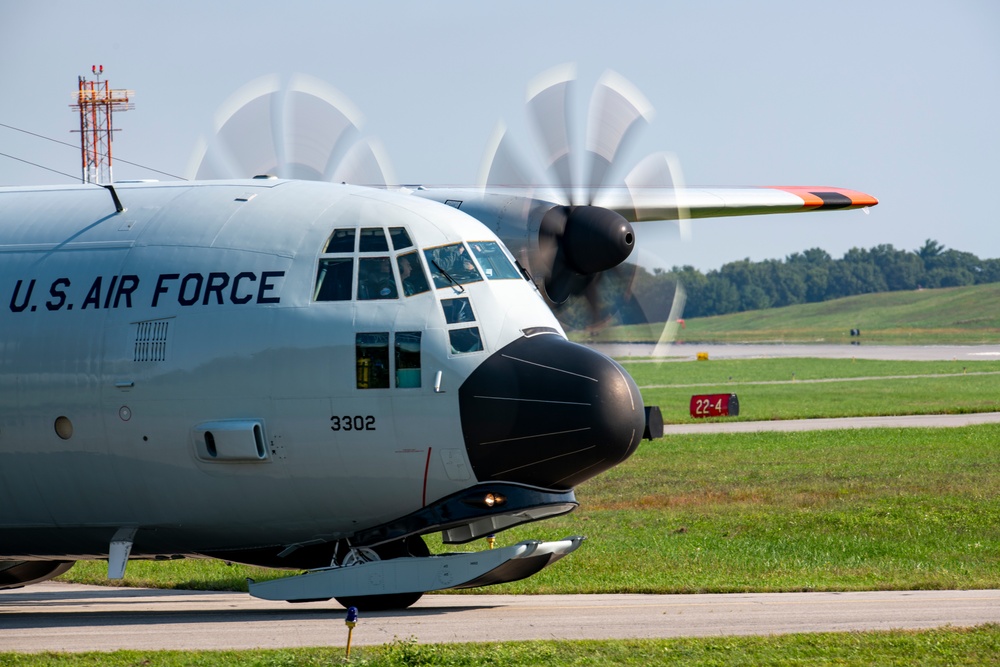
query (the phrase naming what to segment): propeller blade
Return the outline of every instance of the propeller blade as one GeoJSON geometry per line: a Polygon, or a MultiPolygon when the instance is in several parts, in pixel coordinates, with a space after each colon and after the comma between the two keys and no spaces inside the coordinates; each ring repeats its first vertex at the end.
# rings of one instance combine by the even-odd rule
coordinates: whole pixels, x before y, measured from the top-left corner
{"type": "Polygon", "coordinates": [[[205,146],[205,151],[198,161],[194,177],[199,180],[245,178],[261,173],[273,173],[278,163],[276,144],[281,140],[273,131],[275,125],[272,119],[272,96],[281,88],[277,76],[265,76],[250,82],[234,93],[223,105],[216,117],[212,136],[205,146]],[[247,141],[248,136],[253,137],[253,141],[247,141]]]}
{"type": "Polygon", "coordinates": [[[345,183],[375,187],[382,187],[395,181],[391,171],[381,143],[373,140],[365,140],[354,143],[343,156],[331,155],[322,180],[338,183],[345,183]]]}
{"type": "Polygon", "coordinates": [[[593,92],[589,110],[586,148],[589,166],[586,184],[589,204],[594,202],[597,191],[605,184],[610,170],[626,141],[640,125],[640,121],[647,122],[652,118],[653,110],[648,100],[632,84],[615,72],[608,71],[601,77],[593,92]]]}
{"type": "Polygon", "coordinates": [[[689,210],[684,205],[684,181],[679,162],[674,154],[662,152],[650,154],[637,164],[624,180],[634,207],[634,219],[638,222],[653,220],[675,220],[681,223],[677,226],[683,241],[690,240],[690,221],[689,210]],[[672,190],[673,205],[664,206],[662,194],[663,190],[672,190]],[[654,200],[656,205],[651,205],[648,200],[654,200]]]}
{"type": "Polygon", "coordinates": [[[335,91],[329,91],[318,82],[299,76],[282,96],[281,135],[282,160],[278,175],[284,178],[299,178],[309,180],[330,180],[334,169],[353,144],[360,141],[360,114],[355,111],[345,111],[350,103],[345,100],[335,91]]]}
{"type": "MultiPolygon", "coordinates": [[[[638,261],[649,266],[662,265],[667,258],[680,256],[679,243],[691,240],[689,211],[683,204],[683,177],[677,157],[669,153],[655,153],[646,157],[626,176],[625,181],[635,209],[635,219],[641,223],[634,225],[637,246],[639,250],[638,261]],[[662,193],[666,188],[673,192],[673,206],[664,207],[662,193]],[[647,193],[658,202],[655,207],[645,203],[647,193]]],[[[682,318],[686,295],[683,284],[676,280],[671,303],[665,303],[662,296],[637,290],[637,297],[643,309],[648,328],[644,338],[656,342],[657,355],[664,356],[677,336],[678,330],[677,321],[682,318]]]]}
{"type": "Polygon", "coordinates": [[[656,343],[652,357],[664,357],[669,355],[671,347],[678,337],[679,330],[683,322],[683,313],[686,302],[686,291],[682,282],[678,279],[675,284],[675,290],[667,320],[656,343]]]}
{"type": "Polygon", "coordinates": [[[512,187],[529,189],[539,182],[514,146],[514,142],[510,136],[504,123],[500,122],[495,128],[487,149],[480,172],[479,183],[487,189],[512,187]]]}
{"type": "Polygon", "coordinates": [[[555,181],[556,185],[566,193],[569,200],[573,202],[573,192],[570,103],[571,92],[575,78],[575,68],[571,65],[562,65],[547,71],[535,78],[529,86],[527,108],[538,138],[543,150],[546,169],[555,181]]]}

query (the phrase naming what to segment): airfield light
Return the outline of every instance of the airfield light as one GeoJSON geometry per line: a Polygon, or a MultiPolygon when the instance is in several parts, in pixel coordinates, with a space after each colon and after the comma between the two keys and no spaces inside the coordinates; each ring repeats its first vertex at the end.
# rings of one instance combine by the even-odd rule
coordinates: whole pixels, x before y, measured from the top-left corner
{"type": "Polygon", "coordinates": [[[358,619],[358,611],[357,607],[352,606],[348,608],[345,623],[348,629],[348,638],[346,648],[346,658],[349,659],[350,655],[352,635],[354,627],[357,625],[358,619]]]}

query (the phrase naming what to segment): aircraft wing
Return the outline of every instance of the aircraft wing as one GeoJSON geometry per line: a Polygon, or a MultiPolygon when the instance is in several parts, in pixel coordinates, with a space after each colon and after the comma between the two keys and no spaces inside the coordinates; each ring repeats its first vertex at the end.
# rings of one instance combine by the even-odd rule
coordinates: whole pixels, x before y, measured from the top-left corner
{"type": "MultiPolygon", "coordinates": [[[[858,191],[828,186],[746,186],[742,187],[619,187],[598,189],[592,204],[616,212],[630,222],[791,213],[825,210],[845,210],[871,207],[879,203],[875,197],[858,191]]],[[[493,186],[483,189],[404,186],[404,190],[421,197],[457,206],[482,219],[481,211],[483,206],[494,215],[514,201],[550,202],[554,205],[566,204],[556,191],[543,187],[534,188],[493,186]]]]}
{"type": "Polygon", "coordinates": [[[876,197],[860,192],[841,188],[821,186],[773,186],[769,187],[687,187],[682,189],[666,188],[625,188],[603,189],[595,198],[595,204],[615,211],[631,222],[678,219],[679,217],[702,218],[801,212],[824,210],[844,210],[870,207],[878,204],[876,197]]]}

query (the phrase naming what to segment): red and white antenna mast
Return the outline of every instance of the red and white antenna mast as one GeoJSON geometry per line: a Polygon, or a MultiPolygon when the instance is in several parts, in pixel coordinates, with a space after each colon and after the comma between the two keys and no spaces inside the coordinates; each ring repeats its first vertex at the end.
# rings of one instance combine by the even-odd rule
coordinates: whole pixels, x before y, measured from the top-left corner
{"type": "Polygon", "coordinates": [[[95,80],[88,81],[83,76],[78,77],[78,90],[75,95],[76,101],[70,108],[78,110],[80,117],[80,128],[81,138],[82,170],[82,183],[109,184],[113,183],[112,172],[112,140],[114,130],[112,116],[114,111],[126,111],[134,108],[134,103],[129,100],[136,94],[133,90],[110,89],[106,80],[102,83],[103,65],[91,67],[95,80]]]}

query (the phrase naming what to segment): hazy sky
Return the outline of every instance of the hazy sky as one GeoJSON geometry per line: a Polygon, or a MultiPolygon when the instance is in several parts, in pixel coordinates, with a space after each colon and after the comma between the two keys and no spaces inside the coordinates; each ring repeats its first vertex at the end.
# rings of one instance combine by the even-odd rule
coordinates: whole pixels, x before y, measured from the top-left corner
{"type": "MultiPolygon", "coordinates": [[[[776,258],[817,246],[839,258],[846,249],[886,243],[912,251],[928,238],[985,257],[1000,257],[1000,226],[991,201],[1000,180],[1000,4],[993,0],[789,2],[288,2],[0,2],[0,123],[76,144],[78,119],[70,109],[79,76],[102,63],[112,87],[136,90],[134,110],[116,116],[115,156],[174,174],[188,175],[196,143],[209,134],[217,110],[238,88],[263,75],[307,74],[333,85],[363,113],[365,133],[380,140],[400,183],[475,184],[489,138],[500,118],[528,141],[523,105],[527,83],[540,72],[565,62],[577,63],[580,116],[585,115],[588,92],[605,68],[617,71],[646,95],[657,114],[629,152],[632,164],[648,152],[667,150],[678,155],[688,185],[830,185],[862,190],[881,199],[869,216],[859,211],[696,221],[691,242],[670,248],[664,264],[692,264],[706,271],[730,260],[776,258]]],[[[74,175],[79,173],[79,151],[0,127],[0,151],[74,175]]],[[[73,180],[0,155],[0,185],[67,183],[73,180]]],[[[166,177],[115,162],[116,179],[166,177]]]]}

